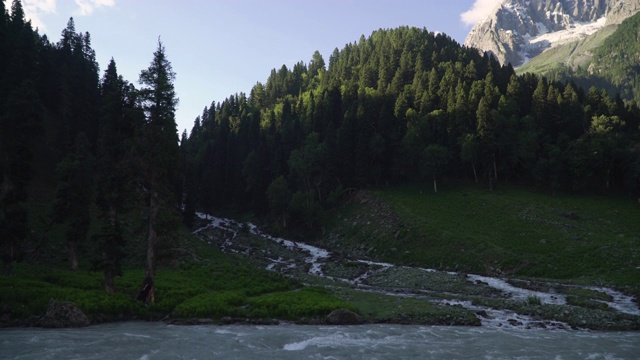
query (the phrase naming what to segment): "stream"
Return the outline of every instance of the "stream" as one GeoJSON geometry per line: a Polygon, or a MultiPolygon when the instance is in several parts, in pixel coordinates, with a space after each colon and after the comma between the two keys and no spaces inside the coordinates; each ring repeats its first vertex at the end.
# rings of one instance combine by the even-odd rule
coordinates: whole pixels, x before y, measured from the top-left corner
{"type": "Polygon", "coordinates": [[[532,301],[545,305],[567,305],[567,296],[553,289],[554,285],[586,289],[602,295],[607,298],[594,300],[607,305],[612,311],[633,316],[640,316],[640,309],[632,297],[610,288],[602,287],[580,287],[575,285],[551,284],[549,291],[535,290],[518,286],[508,279],[478,275],[439,271],[434,269],[415,268],[361,259],[341,258],[337,261],[330,251],[304,243],[275,237],[263,232],[255,225],[199,213],[196,215],[207,224],[194,232],[211,245],[220,247],[224,251],[245,254],[264,266],[267,270],[280,272],[284,275],[300,279],[310,276],[345,284],[367,291],[378,292],[393,296],[421,298],[425,300],[453,306],[461,306],[475,313],[485,327],[504,329],[527,329],[536,328],[571,329],[569,325],[559,321],[542,319],[521,314],[508,310],[473,304],[471,300],[464,299],[466,295],[478,293],[486,297],[523,302],[532,301]],[[431,282],[460,283],[468,292],[461,295],[452,290],[451,299],[441,299],[442,292],[421,288],[405,288],[401,276],[410,276],[427,284],[431,282]],[[242,232],[248,232],[264,243],[259,244],[241,243],[238,235],[242,232]],[[219,237],[204,234],[213,230],[221,231],[219,237]],[[395,283],[389,283],[389,278],[400,277],[395,283]],[[439,292],[440,297],[435,299],[429,294],[439,292]],[[350,270],[356,266],[357,271],[350,270]]]}

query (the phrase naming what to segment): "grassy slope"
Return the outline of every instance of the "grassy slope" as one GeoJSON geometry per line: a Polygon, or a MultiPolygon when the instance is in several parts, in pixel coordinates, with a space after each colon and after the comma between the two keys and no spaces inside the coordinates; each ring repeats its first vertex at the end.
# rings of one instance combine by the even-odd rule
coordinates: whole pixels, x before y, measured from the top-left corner
{"type": "Polygon", "coordinates": [[[426,186],[404,186],[375,191],[373,195],[383,203],[372,206],[373,200],[357,201],[345,210],[332,224],[332,229],[354,248],[370,247],[364,251],[369,255],[389,261],[443,269],[490,274],[563,279],[593,283],[640,287],[640,207],[637,202],[626,199],[541,194],[517,188],[505,188],[495,192],[469,187],[450,188],[435,194],[426,186]]]}
{"type": "Polygon", "coordinates": [[[74,302],[95,322],[138,319],[157,319],[169,316],[173,319],[209,318],[219,322],[223,317],[260,320],[273,318],[304,322],[313,321],[326,315],[336,308],[356,308],[320,289],[302,288],[300,284],[276,274],[259,268],[243,258],[223,253],[190,236],[185,239],[184,248],[188,249],[187,260],[177,267],[158,269],[156,281],[156,303],[148,307],[133,299],[144,276],[143,269],[126,269],[122,277],[116,278],[117,294],[107,294],[102,289],[102,273],[83,271],[73,272],[54,265],[17,265],[13,277],[0,276],[0,325],[16,325],[33,323],[23,321],[31,316],[39,317],[45,314],[49,299],[74,302]]]}
{"type": "Polygon", "coordinates": [[[578,66],[588,66],[595,50],[603,43],[605,39],[615,32],[617,26],[609,26],[584,39],[552,48],[533,58],[528,63],[517,69],[518,74],[530,72],[544,74],[552,70],[557,69],[565,65],[574,68],[578,66]]]}

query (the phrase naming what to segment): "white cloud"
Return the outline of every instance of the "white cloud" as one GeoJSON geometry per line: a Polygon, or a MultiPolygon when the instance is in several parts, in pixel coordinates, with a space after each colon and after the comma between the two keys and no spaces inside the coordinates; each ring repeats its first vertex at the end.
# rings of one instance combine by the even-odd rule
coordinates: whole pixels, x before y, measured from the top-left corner
{"type": "Polygon", "coordinates": [[[74,0],[79,7],[76,12],[77,14],[83,16],[92,14],[96,8],[107,7],[115,7],[115,0],[74,0]]]}
{"type": "Polygon", "coordinates": [[[472,6],[469,10],[465,12],[460,15],[461,21],[466,25],[472,26],[489,16],[492,11],[501,3],[505,0],[476,0],[472,6]]]}
{"type": "Polygon", "coordinates": [[[42,33],[46,28],[45,24],[41,21],[40,15],[47,13],[56,13],[56,0],[23,0],[22,3],[26,18],[31,21],[33,27],[38,28],[42,33]]]}
{"type": "MultiPolygon", "coordinates": [[[[22,3],[26,19],[31,21],[33,27],[39,29],[42,34],[46,30],[46,26],[40,17],[45,14],[53,14],[57,13],[57,0],[23,0],[22,3]]],[[[75,1],[79,8],[73,13],[76,15],[83,16],[92,14],[96,8],[114,7],[116,0],[75,0],[75,1]]]]}

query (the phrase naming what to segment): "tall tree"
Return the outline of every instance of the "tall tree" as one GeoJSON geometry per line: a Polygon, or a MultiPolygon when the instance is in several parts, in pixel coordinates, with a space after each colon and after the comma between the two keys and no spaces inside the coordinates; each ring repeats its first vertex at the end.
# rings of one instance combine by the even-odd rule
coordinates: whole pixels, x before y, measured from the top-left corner
{"type": "Polygon", "coordinates": [[[121,272],[121,262],[123,255],[124,235],[120,217],[132,202],[134,191],[131,185],[133,181],[135,172],[133,168],[135,154],[133,145],[142,124],[141,111],[136,105],[136,90],[118,75],[115,61],[111,59],[101,83],[101,112],[99,135],[97,147],[96,176],[96,202],[100,212],[101,227],[96,236],[100,251],[97,267],[103,270],[105,275],[104,286],[107,293],[115,290],[114,277],[121,272]]]}
{"type": "Polygon", "coordinates": [[[157,261],[157,248],[159,233],[161,210],[171,212],[175,208],[177,196],[175,191],[179,154],[177,127],[175,120],[175,112],[178,101],[173,84],[175,77],[171,64],[168,60],[162,42],[158,38],[158,45],[149,68],[140,73],[139,81],[142,86],[140,90],[140,96],[146,117],[146,124],[144,130],[142,145],[143,157],[142,161],[143,179],[147,205],[147,262],[145,280],[138,296],[139,300],[153,303],[155,299],[155,277],[157,261]]]}
{"type": "Polygon", "coordinates": [[[31,81],[24,81],[18,88],[11,92],[5,103],[1,103],[0,124],[0,249],[5,267],[5,273],[10,274],[13,262],[19,260],[23,250],[22,246],[28,234],[28,211],[26,205],[29,190],[29,186],[33,173],[33,145],[39,134],[42,111],[40,101],[31,81]]]}
{"type": "Polygon", "coordinates": [[[56,176],[58,184],[53,210],[55,222],[66,224],[67,248],[71,269],[77,271],[79,264],[79,247],[85,240],[90,227],[91,219],[89,211],[92,201],[92,179],[90,145],[89,141],[84,133],[79,133],[76,139],[73,152],[69,153],[56,167],[56,176]]]}

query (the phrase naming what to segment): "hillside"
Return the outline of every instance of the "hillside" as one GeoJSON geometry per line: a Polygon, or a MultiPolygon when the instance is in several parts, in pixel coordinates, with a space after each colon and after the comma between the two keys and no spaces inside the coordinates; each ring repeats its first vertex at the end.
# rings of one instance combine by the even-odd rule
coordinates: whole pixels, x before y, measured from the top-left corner
{"type": "Polygon", "coordinates": [[[523,74],[529,72],[545,75],[568,68],[572,69],[583,68],[587,68],[591,62],[594,53],[603,43],[607,38],[617,30],[618,25],[610,25],[583,39],[554,47],[533,58],[517,69],[517,73],[523,74]]]}
{"type": "Polygon", "coordinates": [[[611,198],[541,194],[520,188],[505,187],[494,193],[468,185],[449,186],[440,194],[431,193],[430,184],[416,184],[411,186],[387,187],[354,193],[344,205],[332,211],[324,233],[313,240],[296,241],[272,235],[254,223],[198,214],[204,224],[196,232],[204,241],[229,253],[240,254],[259,266],[309,284],[323,286],[336,296],[354,305],[366,320],[411,323],[480,324],[484,326],[507,328],[544,328],[635,329],[640,327],[640,309],[636,299],[640,296],[637,218],[640,210],[635,201],[611,198]],[[463,313],[463,309],[475,313],[476,319],[463,313]]]}
{"type": "Polygon", "coordinates": [[[540,55],[518,70],[519,73],[532,72],[539,73],[558,81],[573,81],[583,87],[595,86],[606,89],[612,96],[618,95],[626,101],[640,101],[640,85],[638,85],[638,73],[637,60],[640,55],[637,44],[637,35],[640,31],[640,13],[627,19],[620,25],[598,33],[580,42],[561,46],[550,50],[540,55]]]}
{"type": "MultiPolygon", "coordinates": [[[[614,26],[640,10],[640,3],[636,0],[629,1],[611,0],[602,1],[584,0],[564,0],[542,1],[506,0],[501,2],[489,16],[475,25],[465,41],[465,45],[475,47],[492,54],[503,64],[511,63],[515,67],[519,67],[556,47],[571,43],[577,43],[598,32],[611,32],[603,28],[614,26]]],[[[563,63],[567,59],[561,59],[563,63]]]]}
{"type": "MultiPolygon", "coordinates": [[[[588,205],[588,210],[554,207],[525,194],[505,202],[495,201],[504,190],[516,186],[551,194],[565,194],[635,199],[640,195],[640,109],[594,87],[586,91],[569,82],[556,82],[531,74],[518,75],[492,57],[459,44],[446,35],[412,27],[377,30],[333,52],[326,62],[317,50],[308,61],[273,69],[265,84],[257,82],[249,94],[240,93],[210,104],[195,120],[191,133],[176,134],[175,112],[178,102],[169,52],[159,39],[147,69],[141,69],[137,87],[119,75],[114,59],[100,75],[89,34],[78,32],[71,18],[57,43],[34,31],[17,0],[10,13],[0,6],[0,79],[0,251],[4,267],[2,299],[22,316],[42,310],[50,293],[68,299],[76,297],[96,316],[111,306],[107,319],[118,318],[118,311],[137,317],[197,317],[201,310],[211,317],[219,306],[249,320],[267,317],[312,321],[338,307],[350,308],[352,292],[330,293],[299,287],[318,271],[318,259],[360,237],[357,218],[343,236],[331,237],[333,216],[373,189],[402,189],[410,184],[429,184],[418,191],[391,190],[360,199],[388,210],[390,221],[373,216],[364,230],[381,233],[345,253],[332,270],[346,281],[376,281],[377,290],[386,291],[389,279],[383,270],[403,273],[402,267],[375,263],[377,259],[462,271],[455,274],[438,274],[439,284],[453,278],[463,287],[465,305],[477,291],[487,303],[495,300],[496,292],[463,272],[576,279],[604,274],[601,279],[617,287],[636,286],[634,227],[621,224],[612,228],[588,205]],[[474,184],[479,208],[452,201],[448,212],[421,207],[422,191],[441,196],[456,183],[474,184]],[[258,259],[258,266],[237,271],[247,284],[228,280],[244,263],[217,255],[203,260],[186,231],[195,232],[207,243],[258,259]],[[303,276],[293,283],[262,270],[289,267],[281,253],[295,251],[296,271],[303,276]],[[266,232],[335,243],[327,251],[269,236],[266,232]],[[204,214],[250,219],[260,224],[231,222],[204,214]],[[623,240],[608,238],[593,223],[623,236],[623,240]],[[574,212],[586,222],[559,220],[557,212],[572,218],[574,212]],[[540,205],[541,209],[531,222],[528,203],[540,205]],[[533,236],[518,243],[521,230],[533,236]],[[491,223],[507,232],[488,232],[491,223]],[[456,230],[466,226],[478,235],[456,230]],[[390,239],[400,240],[396,247],[388,247],[390,239]],[[310,303],[330,304],[318,310],[310,303]],[[475,220],[471,209],[484,214],[475,220]],[[549,224],[560,229],[538,229],[549,224]],[[590,269],[585,259],[599,266],[590,269]],[[299,255],[312,251],[311,258],[299,255]]],[[[469,311],[440,303],[415,316],[425,323],[479,323],[469,311]]],[[[369,320],[403,322],[402,312],[380,318],[374,313],[369,320]]],[[[633,207],[621,206],[620,219],[637,214],[633,207]]],[[[411,285],[402,275],[392,287],[411,285]]],[[[630,320],[623,328],[635,328],[636,317],[630,320]]],[[[320,276],[315,285],[335,280],[320,276]]],[[[448,289],[437,288],[435,298],[448,289]]],[[[436,204],[441,197],[426,198],[436,204]]],[[[414,275],[425,271],[413,268],[414,275]]]]}

